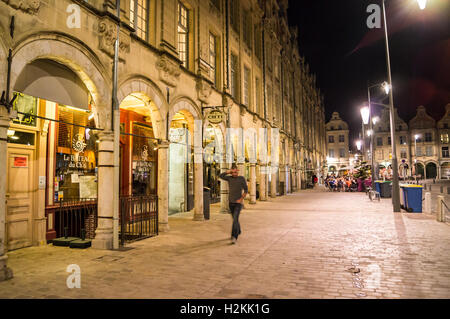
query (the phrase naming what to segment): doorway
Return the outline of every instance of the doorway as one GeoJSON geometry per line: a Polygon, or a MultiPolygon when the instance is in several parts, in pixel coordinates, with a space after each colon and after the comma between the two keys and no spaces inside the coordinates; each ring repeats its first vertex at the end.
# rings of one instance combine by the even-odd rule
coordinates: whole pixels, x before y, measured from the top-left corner
{"type": "MultiPolygon", "coordinates": [[[[7,200],[6,211],[6,244],[7,250],[14,250],[32,245],[33,227],[32,223],[33,211],[35,204],[35,194],[36,188],[34,166],[34,162],[35,152],[33,148],[20,147],[8,145],[7,156],[7,187],[6,194],[7,200]]],[[[30,133],[34,137],[34,133],[30,133]]]]}

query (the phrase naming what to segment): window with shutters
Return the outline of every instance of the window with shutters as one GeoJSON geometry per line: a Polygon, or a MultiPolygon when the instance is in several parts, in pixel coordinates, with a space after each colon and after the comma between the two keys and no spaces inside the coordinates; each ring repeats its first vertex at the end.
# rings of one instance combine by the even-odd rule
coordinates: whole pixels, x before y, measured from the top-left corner
{"type": "Polygon", "coordinates": [[[149,4],[149,0],[130,0],[130,24],[135,30],[137,36],[142,39],[148,41],[148,30],[149,4]]]}
{"type": "Polygon", "coordinates": [[[238,87],[239,83],[238,68],[238,58],[235,54],[231,54],[231,66],[230,70],[231,82],[231,95],[236,99],[238,99],[238,87]]]}
{"type": "Polygon", "coordinates": [[[239,33],[240,29],[240,25],[239,20],[240,15],[239,0],[230,0],[230,23],[232,27],[232,29],[238,33],[239,33]]]}
{"type": "Polygon", "coordinates": [[[246,67],[244,67],[244,105],[246,105],[248,107],[250,104],[250,69],[246,67]]]}
{"type": "Polygon", "coordinates": [[[254,26],[254,40],[255,44],[254,45],[254,49],[255,55],[260,62],[262,59],[261,52],[262,54],[261,45],[262,41],[260,40],[262,39],[261,26],[260,24],[254,26]]]}
{"type": "Polygon", "coordinates": [[[210,74],[210,78],[213,82],[216,87],[218,86],[218,72],[217,67],[218,63],[217,62],[218,58],[217,49],[217,40],[216,36],[211,33],[210,32],[209,41],[209,54],[210,74]]]}
{"type": "Polygon", "coordinates": [[[247,46],[247,47],[251,49],[252,45],[252,40],[251,36],[252,28],[252,21],[250,13],[248,10],[244,10],[243,15],[243,38],[244,42],[247,46]]]}
{"type": "Polygon", "coordinates": [[[182,62],[182,65],[186,68],[188,68],[189,54],[188,50],[189,42],[189,27],[188,23],[189,19],[189,12],[187,8],[180,2],[178,2],[178,48],[179,58],[182,62]]]}

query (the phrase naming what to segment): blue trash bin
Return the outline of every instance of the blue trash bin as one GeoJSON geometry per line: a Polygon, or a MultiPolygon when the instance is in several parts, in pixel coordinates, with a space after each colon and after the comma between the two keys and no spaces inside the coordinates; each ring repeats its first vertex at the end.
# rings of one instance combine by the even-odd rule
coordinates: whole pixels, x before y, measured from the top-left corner
{"type": "Polygon", "coordinates": [[[400,187],[400,205],[401,209],[407,210],[406,209],[406,204],[404,187],[409,185],[405,184],[401,184],[399,185],[400,187]]]}
{"type": "Polygon", "coordinates": [[[406,209],[409,212],[421,213],[422,211],[422,186],[418,185],[409,185],[403,187],[404,198],[406,209]]]}

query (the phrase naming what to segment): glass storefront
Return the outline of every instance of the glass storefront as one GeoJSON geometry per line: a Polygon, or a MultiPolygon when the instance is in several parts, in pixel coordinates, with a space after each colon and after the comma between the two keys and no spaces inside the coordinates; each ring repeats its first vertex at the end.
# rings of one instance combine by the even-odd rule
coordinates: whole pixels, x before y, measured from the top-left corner
{"type": "MultiPolygon", "coordinates": [[[[35,133],[19,131],[14,128],[18,125],[24,128],[29,127],[33,129],[37,127],[38,118],[32,115],[45,114],[51,114],[55,115],[48,123],[53,122],[47,138],[47,170],[48,179],[52,185],[52,193],[50,203],[64,200],[97,199],[97,159],[98,143],[97,131],[90,129],[95,126],[91,112],[91,105],[86,109],[82,109],[58,104],[31,96],[20,92],[15,92],[16,98],[13,107],[18,113],[18,117],[12,121],[12,126],[8,131],[8,143],[35,146],[35,133]]],[[[47,192],[49,187],[47,182],[47,192]]]]}
{"type": "Polygon", "coordinates": [[[188,121],[186,117],[183,113],[179,112],[174,117],[171,123],[169,134],[170,147],[169,148],[169,214],[174,214],[191,210],[194,206],[194,183],[193,160],[193,150],[191,134],[188,128],[188,121]]]}
{"type": "Polygon", "coordinates": [[[98,139],[97,132],[88,128],[94,126],[93,120],[89,120],[90,112],[84,110],[58,104],[56,113],[58,122],[56,126],[56,144],[54,186],[54,201],[66,200],[89,199],[93,199],[97,198],[97,169],[98,139]],[[66,123],[73,123],[81,126],[70,125],[66,123]]]}
{"type": "Polygon", "coordinates": [[[120,153],[121,169],[120,194],[124,196],[145,196],[157,194],[157,141],[154,137],[153,128],[150,121],[146,121],[146,116],[138,112],[131,109],[121,109],[121,124],[120,153]]]}
{"type": "Polygon", "coordinates": [[[222,133],[219,128],[214,127],[210,124],[206,129],[204,133],[204,160],[203,165],[204,175],[203,180],[204,186],[210,189],[210,195],[211,203],[215,203],[220,201],[220,164],[221,160],[220,158],[222,138],[222,133]]]}

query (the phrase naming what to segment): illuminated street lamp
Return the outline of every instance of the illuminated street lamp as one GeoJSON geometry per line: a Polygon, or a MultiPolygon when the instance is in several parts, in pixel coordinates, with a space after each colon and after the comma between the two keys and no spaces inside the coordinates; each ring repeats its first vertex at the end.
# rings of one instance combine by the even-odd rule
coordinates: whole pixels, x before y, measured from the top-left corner
{"type": "Polygon", "coordinates": [[[362,141],[360,140],[358,140],[357,139],[356,144],[358,151],[361,151],[362,143],[362,141]]]}
{"type": "Polygon", "coordinates": [[[419,6],[421,10],[424,10],[425,9],[427,4],[427,0],[417,0],[419,6]]]}
{"type": "Polygon", "coordinates": [[[379,120],[379,117],[377,116],[376,116],[372,118],[372,122],[374,126],[379,120]]]}
{"type": "Polygon", "coordinates": [[[386,95],[388,95],[390,91],[391,87],[387,82],[383,82],[382,85],[381,84],[383,90],[385,91],[386,95]]]}
{"type": "Polygon", "coordinates": [[[369,124],[370,110],[368,106],[366,106],[360,109],[361,115],[364,125],[365,125],[369,124]]]}

